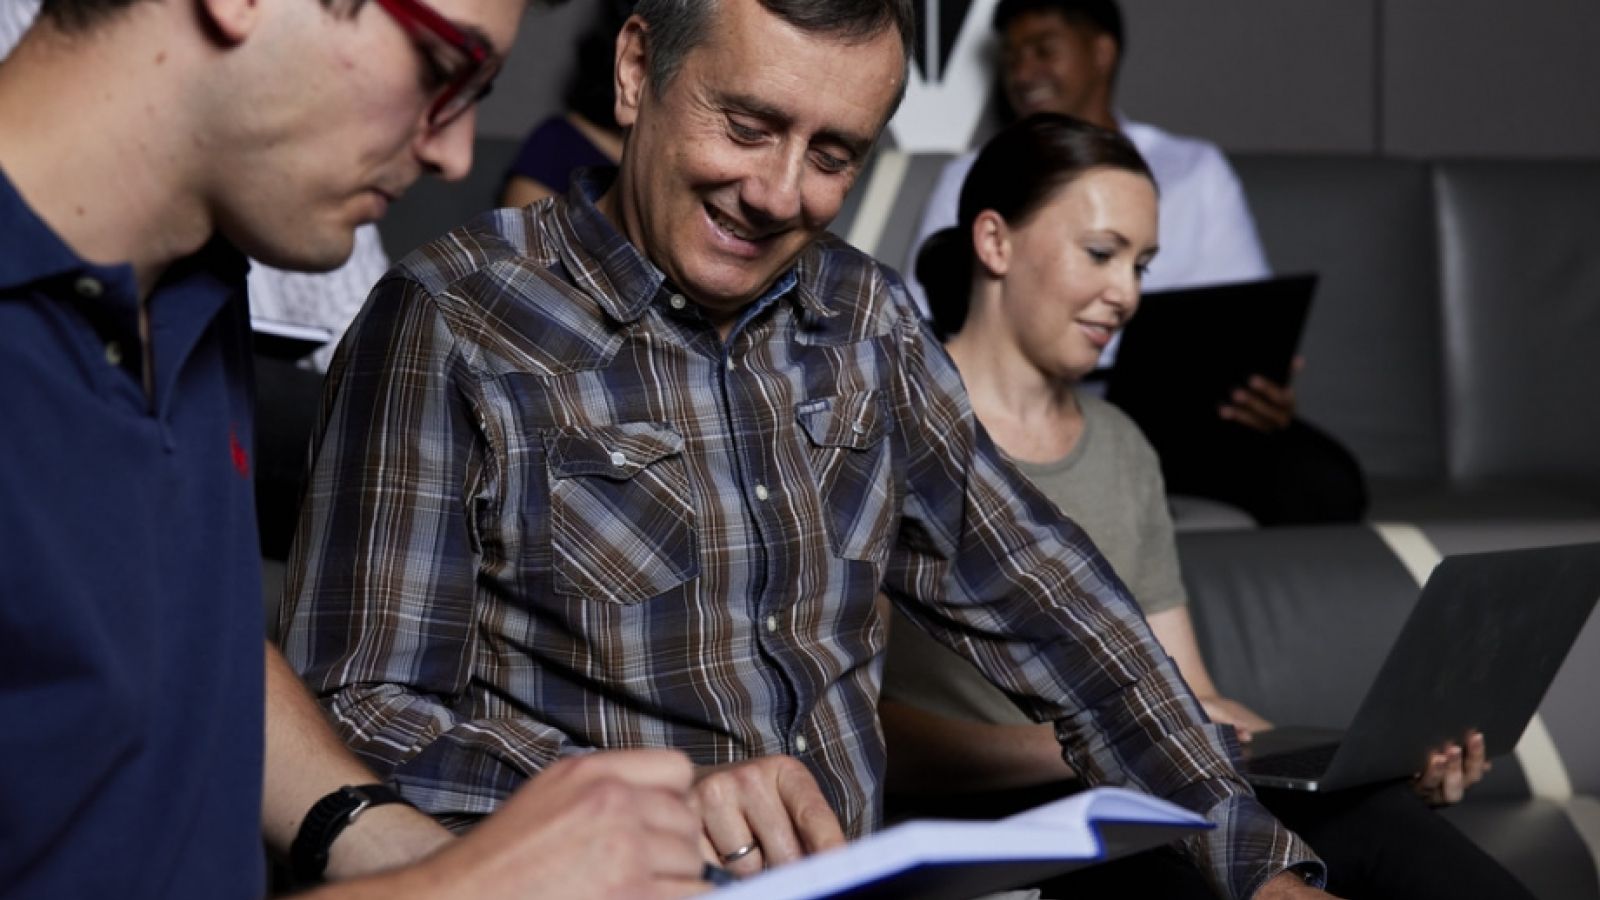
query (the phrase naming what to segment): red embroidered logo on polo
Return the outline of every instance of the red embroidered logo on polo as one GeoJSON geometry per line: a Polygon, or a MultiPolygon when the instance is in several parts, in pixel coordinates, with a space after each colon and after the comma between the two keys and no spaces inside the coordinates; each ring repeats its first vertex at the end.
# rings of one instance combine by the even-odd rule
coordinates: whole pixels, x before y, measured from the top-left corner
{"type": "Polygon", "coordinates": [[[241,477],[250,478],[250,458],[247,450],[239,439],[235,428],[230,427],[229,439],[231,459],[234,467],[241,477]]]}

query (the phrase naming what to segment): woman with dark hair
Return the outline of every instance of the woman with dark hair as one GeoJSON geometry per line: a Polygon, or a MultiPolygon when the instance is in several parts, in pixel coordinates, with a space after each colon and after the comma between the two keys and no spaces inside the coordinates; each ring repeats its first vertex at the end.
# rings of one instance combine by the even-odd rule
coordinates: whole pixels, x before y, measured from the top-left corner
{"type": "MultiPolygon", "coordinates": [[[[1179,572],[1172,525],[1156,454],[1130,419],[1102,400],[1074,389],[1139,304],[1141,274],[1157,252],[1157,188],[1146,164],[1125,136],[1064,116],[1040,113],[1002,130],[980,153],[962,188],[958,225],[932,235],[918,256],[918,274],[929,293],[931,312],[967,387],[974,412],[998,447],[1089,534],[1143,608],[1151,628],[1213,720],[1235,726],[1242,742],[1271,725],[1246,707],[1219,694],[1200,654],[1179,572]]],[[[1032,804],[1074,787],[1051,726],[1033,723],[966,661],[897,614],[891,626],[881,713],[889,748],[888,788],[920,813],[998,812],[989,801],[1007,796],[1032,804]],[[975,792],[990,792],[974,805],[975,792]]],[[[1264,796],[1270,808],[1328,859],[1334,894],[1353,897],[1463,895],[1507,897],[1528,896],[1513,878],[1425,805],[1455,802],[1487,769],[1481,734],[1436,753],[1411,785],[1384,785],[1333,796],[1264,796]]],[[[1207,895],[1196,871],[1156,855],[1132,865],[1096,867],[1068,877],[1075,892],[1098,879],[1128,889],[1127,878],[1163,896],[1207,895]]]]}

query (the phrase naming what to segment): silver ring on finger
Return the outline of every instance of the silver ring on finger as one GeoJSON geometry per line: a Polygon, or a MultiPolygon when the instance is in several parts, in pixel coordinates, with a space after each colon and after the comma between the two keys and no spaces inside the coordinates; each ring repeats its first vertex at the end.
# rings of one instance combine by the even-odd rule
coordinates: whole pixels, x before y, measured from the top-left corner
{"type": "Polygon", "coordinates": [[[722,863],[731,864],[747,856],[760,848],[760,842],[754,840],[749,843],[721,856],[722,863]]]}

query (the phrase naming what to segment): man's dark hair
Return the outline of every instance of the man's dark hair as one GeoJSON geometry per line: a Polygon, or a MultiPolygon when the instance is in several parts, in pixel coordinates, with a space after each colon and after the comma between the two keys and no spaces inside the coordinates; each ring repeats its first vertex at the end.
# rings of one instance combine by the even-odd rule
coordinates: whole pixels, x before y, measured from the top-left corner
{"type": "MultiPolygon", "coordinates": [[[[837,37],[848,42],[864,41],[876,36],[887,28],[894,28],[899,34],[905,59],[909,62],[915,39],[915,20],[910,0],[757,0],[765,10],[801,30],[837,37]]],[[[681,66],[688,52],[706,40],[715,4],[727,0],[638,0],[635,10],[648,27],[649,76],[652,90],[658,93],[666,88],[681,66]]]]}
{"type": "Polygon", "coordinates": [[[932,234],[918,252],[915,271],[927,294],[935,332],[943,339],[959,331],[966,317],[975,259],[971,235],[976,216],[987,209],[996,212],[1012,227],[1023,226],[1055,197],[1060,189],[1090,170],[1108,168],[1137,174],[1155,184],[1154,177],[1140,153],[1124,135],[1068,116],[1041,112],[1027,117],[1003,129],[982,148],[964,182],[960,195],[957,225],[932,234]]]}
{"type": "Polygon", "coordinates": [[[1039,13],[1055,13],[1070,23],[1086,25],[1110,36],[1118,48],[1120,58],[1125,47],[1125,40],[1122,16],[1116,0],[1000,0],[993,15],[993,31],[1002,35],[1014,20],[1023,15],[1039,13]]]}

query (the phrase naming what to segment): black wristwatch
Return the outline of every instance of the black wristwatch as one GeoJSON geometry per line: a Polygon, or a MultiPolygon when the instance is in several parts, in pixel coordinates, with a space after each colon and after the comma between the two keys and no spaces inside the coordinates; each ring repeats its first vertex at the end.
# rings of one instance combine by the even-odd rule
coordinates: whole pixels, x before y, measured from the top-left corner
{"type": "Polygon", "coordinates": [[[306,886],[320,882],[328,862],[331,845],[344,829],[368,808],[394,803],[409,803],[393,788],[381,783],[342,787],[319,800],[307,813],[291,846],[290,855],[291,872],[296,886],[306,886]]]}

